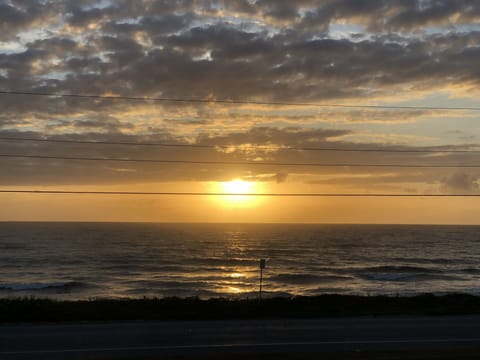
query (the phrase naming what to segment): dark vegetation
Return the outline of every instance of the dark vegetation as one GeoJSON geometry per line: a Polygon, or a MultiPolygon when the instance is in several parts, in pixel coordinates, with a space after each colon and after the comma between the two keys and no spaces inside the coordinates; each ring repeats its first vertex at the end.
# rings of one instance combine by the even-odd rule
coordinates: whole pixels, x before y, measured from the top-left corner
{"type": "Polygon", "coordinates": [[[326,295],[311,297],[273,298],[259,300],[247,300],[180,298],[107,299],[100,299],[80,301],[64,301],[32,298],[0,299],[0,322],[73,321],[145,320],[197,320],[278,318],[297,318],[357,316],[414,315],[443,315],[480,314],[480,297],[465,294],[435,295],[428,294],[409,297],[326,295]]]}
{"type": "MultiPolygon", "coordinates": [[[[478,348],[454,348],[450,349],[427,349],[409,350],[387,351],[356,351],[354,352],[348,351],[317,353],[283,353],[241,354],[229,354],[227,359],[232,360],[317,360],[327,360],[453,360],[478,360],[480,351],[478,348]]],[[[187,355],[183,356],[162,357],[161,360],[225,360],[225,354],[201,356],[190,356],[187,355]]],[[[159,358],[140,358],[136,360],[159,360],[159,358]]]]}

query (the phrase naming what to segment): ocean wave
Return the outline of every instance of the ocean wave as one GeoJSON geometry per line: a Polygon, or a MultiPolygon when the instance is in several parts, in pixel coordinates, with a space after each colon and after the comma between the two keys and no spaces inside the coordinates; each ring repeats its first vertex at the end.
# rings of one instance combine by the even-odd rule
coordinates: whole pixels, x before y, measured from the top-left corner
{"type": "Polygon", "coordinates": [[[188,260],[191,265],[219,265],[226,266],[224,265],[232,266],[236,266],[245,265],[254,266],[258,264],[258,259],[242,258],[233,258],[223,257],[219,258],[215,257],[193,257],[188,260]]]}
{"type": "Polygon", "coordinates": [[[368,289],[369,293],[402,293],[410,291],[437,292],[446,289],[467,292],[478,291],[477,281],[480,276],[478,238],[480,227],[396,226],[265,225],[231,224],[212,225],[156,224],[84,224],[0,223],[0,274],[0,297],[31,295],[63,299],[87,299],[91,297],[159,295],[187,296],[200,294],[214,297],[232,291],[248,292],[258,288],[259,258],[271,258],[264,273],[265,290],[287,291],[292,294],[321,293],[356,293],[368,289]],[[450,231],[458,233],[452,242],[450,231]]]}
{"type": "Polygon", "coordinates": [[[473,275],[480,274],[480,268],[468,267],[470,268],[464,268],[459,270],[459,272],[461,272],[467,274],[473,275]]]}
{"type": "Polygon", "coordinates": [[[153,289],[146,287],[148,288],[140,288],[128,289],[121,294],[127,296],[137,298],[140,296],[167,297],[189,297],[194,296],[207,299],[218,296],[218,293],[204,289],[193,289],[188,287],[182,288],[169,288],[153,289]]]}
{"type": "Polygon", "coordinates": [[[382,266],[375,266],[357,269],[353,272],[357,277],[365,280],[376,281],[406,282],[421,281],[446,280],[462,280],[459,278],[449,274],[445,274],[443,270],[427,267],[404,265],[384,265],[382,266]]]}
{"type": "MultiPolygon", "coordinates": [[[[457,263],[459,261],[458,259],[440,258],[425,258],[403,257],[396,257],[391,259],[392,261],[397,262],[403,263],[408,262],[426,264],[434,264],[438,265],[453,264],[457,263]]],[[[464,261],[466,260],[461,260],[464,261]]]]}
{"type": "Polygon", "coordinates": [[[395,274],[396,273],[424,273],[433,274],[441,272],[440,270],[431,268],[415,266],[403,265],[386,265],[382,266],[377,266],[362,268],[361,267],[360,272],[372,272],[391,273],[395,274]]]}
{"type": "Polygon", "coordinates": [[[309,284],[326,283],[337,282],[349,280],[353,278],[346,276],[328,275],[324,275],[298,274],[291,274],[286,273],[282,274],[274,275],[268,279],[272,281],[290,284],[309,284]]]}
{"type": "Polygon", "coordinates": [[[182,265],[175,265],[167,264],[169,265],[146,263],[138,263],[134,264],[128,263],[123,264],[106,264],[101,266],[101,270],[108,272],[113,273],[117,272],[122,273],[125,271],[133,271],[156,272],[178,272],[184,269],[186,267],[182,265]]]}
{"type": "Polygon", "coordinates": [[[174,280],[170,280],[133,280],[125,282],[124,284],[132,287],[133,288],[143,288],[152,290],[159,289],[174,288],[172,289],[187,288],[193,289],[200,288],[208,288],[209,283],[205,282],[197,281],[190,281],[183,279],[177,280],[179,281],[174,280]]]}
{"type": "Polygon", "coordinates": [[[0,243],[0,250],[4,251],[11,250],[22,250],[27,249],[27,246],[25,244],[9,243],[0,243]]]}
{"type": "Polygon", "coordinates": [[[445,281],[460,280],[460,278],[454,276],[438,274],[411,273],[367,273],[360,276],[362,278],[366,280],[382,281],[401,282],[426,281],[443,280],[445,281]]]}
{"type": "Polygon", "coordinates": [[[319,287],[321,288],[312,289],[308,289],[303,292],[303,295],[312,296],[320,295],[325,294],[336,294],[351,293],[351,290],[349,289],[344,288],[340,287],[319,287]]]}
{"type": "Polygon", "coordinates": [[[46,291],[50,290],[59,291],[70,291],[75,288],[87,287],[86,283],[75,281],[67,281],[67,282],[33,283],[0,283],[0,290],[13,291],[46,291]]]}

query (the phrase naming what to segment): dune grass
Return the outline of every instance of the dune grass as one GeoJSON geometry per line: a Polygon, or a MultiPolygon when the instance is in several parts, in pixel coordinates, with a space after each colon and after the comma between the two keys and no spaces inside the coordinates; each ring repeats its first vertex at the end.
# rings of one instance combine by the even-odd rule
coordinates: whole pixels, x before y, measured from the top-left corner
{"type": "MultiPolygon", "coordinates": [[[[389,351],[350,351],[311,353],[282,353],[242,354],[228,354],[228,360],[243,360],[247,359],[252,360],[327,360],[453,360],[477,360],[479,357],[480,349],[476,348],[454,348],[450,349],[425,349],[389,351]]],[[[197,355],[191,356],[187,355],[183,356],[162,357],[161,360],[225,360],[225,354],[209,355],[202,356],[197,355]]],[[[136,359],[139,360],[160,360],[157,356],[136,359]]],[[[113,358],[110,360],[117,360],[113,358]]]]}
{"type": "Polygon", "coordinates": [[[443,315],[480,314],[480,297],[466,294],[435,295],[426,294],[406,297],[325,295],[310,297],[305,297],[235,300],[221,298],[204,300],[197,298],[153,298],[131,299],[100,299],[76,301],[67,301],[33,298],[0,298],[0,322],[33,322],[135,320],[197,320],[280,318],[301,318],[355,316],[420,315],[443,315]]]}

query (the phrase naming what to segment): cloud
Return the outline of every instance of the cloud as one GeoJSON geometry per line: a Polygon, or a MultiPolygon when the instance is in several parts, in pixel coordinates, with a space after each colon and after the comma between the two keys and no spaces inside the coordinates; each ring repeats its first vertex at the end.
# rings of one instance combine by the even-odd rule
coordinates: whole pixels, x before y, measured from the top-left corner
{"type": "MultiPolygon", "coordinates": [[[[344,141],[333,141],[332,138],[344,132],[327,129],[275,128],[260,127],[222,135],[200,134],[194,144],[208,146],[203,148],[93,144],[56,143],[21,141],[1,141],[0,154],[25,154],[54,156],[138,159],[156,159],[197,161],[244,162],[261,161],[284,163],[284,165],[258,165],[238,164],[226,165],[93,161],[0,157],[0,167],[10,170],[0,173],[1,186],[77,185],[82,186],[117,184],[132,185],[140,183],[160,183],[180,181],[222,181],[234,178],[239,178],[283,184],[288,181],[316,184],[337,191],[344,189],[359,191],[370,189],[394,191],[413,188],[420,192],[425,189],[431,192],[447,191],[476,191],[478,178],[474,173],[452,175],[452,168],[436,168],[430,169],[414,168],[338,167],[295,166],[302,163],[347,164],[421,164],[434,165],[464,163],[474,160],[471,154],[438,154],[434,158],[429,154],[392,153],[384,152],[376,153],[357,151],[361,148],[374,149],[374,144],[355,144],[344,141]],[[301,150],[302,147],[322,147],[356,151],[315,151],[301,150]]],[[[178,136],[175,132],[159,131],[154,135],[126,134],[110,131],[109,125],[117,129],[121,126],[105,118],[105,123],[78,124],[79,128],[85,126],[87,131],[82,133],[50,136],[55,139],[140,143],[190,144],[190,140],[178,136]]],[[[45,133],[10,131],[2,131],[0,137],[18,137],[41,138],[45,133]]],[[[382,149],[397,149],[400,147],[382,145],[382,149]]],[[[403,147],[404,151],[415,147],[403,147]]]]}
{"type": "MultiPolygon", "coordinates": [[[[322,101],[385,97],[400,92],[414,94],[462,84],[475,85],[478,78],[478,31],[436,33],[432,35],[404,32],[396,34],[373,32],[371,36],[360,41],[354,38],[333,38],[327,33],[316,37],[307,32],[309,22],[319,24],[345,19],[359,19],[372,28],[371,21],[381,19],[388,25],[391,21],[406,30],[408,24],[397,19],[403,12],[424,13],[429,25],[435,18],[444,19],[444,13],[457,14],[462,10],[473,18],[475,5],[458,2],[440,2],[392,1],[344,1],[328,1],[272,2],[258,1],[254,4],[257,10],[253,11],[251,2],[240,3],[235,6],[213,1],[201,8],[188,1],[148,2],[136,6],[114,2],[101,8],[88,4],[81,7],[71,2],[58,2],[56,7],[64,10],[59,17],[78,30],[59,34],[53,27],[47,37],[24,43],[26,51],[0,54],[0,66],[6,74],[0,81],[0,87],[64,92],[133,94],[149,96],[250,99],[285,101],[322,101]],[[272,17],[294,21],[289,29],[273,27],[263,20],[272,17]],[[218,15],[213,8],[242,13],[240,22],[227,21],[226,14],[218,15]],[[255,29],[246,25],[247,21],[255,21],[261,25],[255,29]],[[97,24],[93,31],[89,27],[91,23],[97,24]]],[[[29,16],[44,19],[44,7],[33,9],[29,16]]],[[[29,29],[28,25],[18,20],[19,25],[29,29]]]]}
{"type": "Polygon", "coordinates": [[[467,193],[470,192],[477,192],[479,189],[479,177],[477,174],[476,176],[465,172],[455,172],[455,173],[442,179],[442,184],[446,191],[450,191],[462,193],[463,192],[467,193]]]}
{"type": "Polygon", "coordinates": [[[41,2],[33,1],[20,1],[16,0],[10,1],[1,0],[0,3],[0,41],[6,41],[14,39],[20,32],[30,30],[36,27],[45,26],[54,20],[56,13],[57,5],[52,1],[45,1],[41,2]]]}
{"type": "MultiPolygon", "coordinates": [[[[333,23],[346,22],[362,25],[367,30],[372,32],[411,31],[417,31],[429,27],[451,26],[456,23],[466,23],[478,20],[480,15],[480,7],[478,3],[471,1],[444,0],[440,1],[404,0],[327,0],[319,3],[312,1],[303,3],[305,14],[301,19],[301,27],[306,28],[319,29],[323,30],[333,23]]],[[[298,11],[290,11],[290,19],[298,18],[298,11]]]]}
{"type": "MultiPolygon", "coordinates": [[[[40,92],[117,95],[147,97],[289,102],[327,104],[418,104],[429,95],[435,105],[445,105],[434,96],[439,93],[458,96],[460,88],[466,104],[475,103],[479,84],[480,32],[478,24],[480,5],[473,1],[368,0],[278,1],[252,0],[232,1],[198,0],[82,2],[45,0],[41,2],[0,1],[1,41],[9,42],[0,53],[0,89],[40,92]]],[[[428,161],[432,163],[471,160],[466,154],[456,157],[446,154],[430,159],[422,155],[368,154],[363,152],[325,153],[290,149],[305,147],[369,148],[401,141],[406,149],[415,149],[427,136],[416,132],[450,116],[440,111],[397,109],[382,110],[329,107],[205,104],[176,102],[126,101],[7,95],[1,95],[0,133],[21,136],[154,142],[191,143],[215,146],[201,151],[184,148],[110,147],[37,144],[33,143],[1,144],[4,153],[36,153],[135,158],[159,157],[219,161],[249,161],[261,159],[280,162],[403,163],[428,161]]],[[[328,168],[239,166],[224,167],[167,165],[83,163],[78,161],[49,161],[2,158],[2,165],[12,170],[1,175],[2,184],[65,184],[72,183],[201,180],[209,181],[227,178],[233,174],[270,181],[283,182],[302,176],[313,181],[337,181],[333,170],[328,168]]],[[[418,184],[441,184],[452,189],[462,187],[462,176],[451,177],[446,170],[419,173],[404,169],[387,178],[387,170],[351,168],[352,178],[344,177],[338,181],[346,186],[366,186],[364,175],[381,174],[378,185],[418,184]]],[[[476,179],[463,177],[463,186],[475,184],[476,179]]],[[[465,139],[459,139],[450,148],[461,148],[465,139]]],[[[438,134],[427,138],[442,145],[438,134]]],[[[462,120],[472,116],[471,112],[461,114],[462,120]]]]}
{"type": "Polygon", "coordinates": [[[121,34],[124,36],[132,36],[139,32],[144,32],[150,36],[153,40],[157,36],[163,36],[166,34],[173,33],[180,30],[188,28],[194,19],[194,14],[190,13],[179,15],[169,14],[154,16],[144,16],[137,22],[132,23],[128,22],[123,22],[109,21],[104,25],[103,29],[106,33],[113,34],[121,34]]]}

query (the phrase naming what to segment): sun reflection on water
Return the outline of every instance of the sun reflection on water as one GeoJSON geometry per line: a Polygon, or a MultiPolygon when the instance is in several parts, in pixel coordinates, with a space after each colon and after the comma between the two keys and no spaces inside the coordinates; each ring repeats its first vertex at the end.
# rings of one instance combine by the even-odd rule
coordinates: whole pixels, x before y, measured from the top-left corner
{"type": "Polygon", "coordinates": [[[237,287],[230,286],[227,288],[229,293],[234,294],[238,294],[244,291],[241,291],[243,290],[237,287]]]}
{"type": "Polygon", "coordinates": [[[234,279],[241,278],[245,278],[248,276],[244,273],[235,272],[230,274],[229,275],[230,278],[236,278],[234,279]]]}
{"type": "Polygon", "coordinates": [[[248,268],[243,267],[232,267],[225,270],[225,275],[224,275],[220,285],[221,291],[232,295],[245,294],[253,291],[254,282],[253,277],[253,273],[250,273],[248,268]]]}

